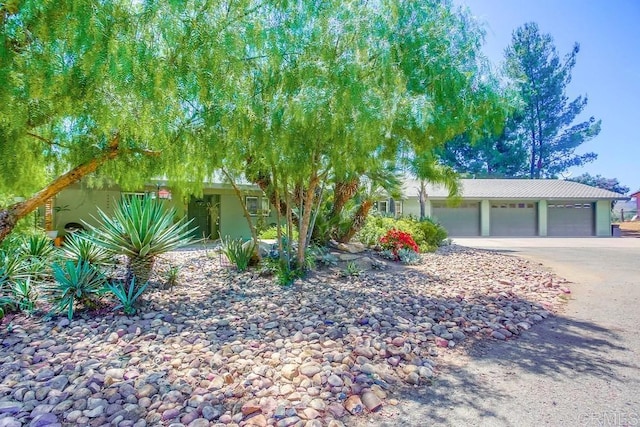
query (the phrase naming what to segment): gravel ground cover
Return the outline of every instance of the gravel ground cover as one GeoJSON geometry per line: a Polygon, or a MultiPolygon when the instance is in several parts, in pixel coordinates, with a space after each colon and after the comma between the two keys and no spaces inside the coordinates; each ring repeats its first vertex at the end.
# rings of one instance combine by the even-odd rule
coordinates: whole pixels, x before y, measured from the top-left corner
{"type": "Polygon", "coordinates": [[[510,340],[560,309],[569,291],[565,281],[536,264],[508,255],[450,246],[425,256],[422,265],[407,267],[392,265],[385,271],[370,270],[358,276],[342,277],[340,268],[318,270],[289,288],[281,288],[255,270],[240,275],[203,250],[174,251],[160,261],[159,270],[168,264],[181,266],[180,284],[170,289],[151,288],[138,315],[128,317],[107,308],[91,313],[80,313],[71,322],[61,317],[46,321],[39,317],[16,316],[5,320],[0,331],[0,426],[53,426],[57,425],[120,426],[216,426],[220,425],[335,426],[349,425],[354,416],[374,416],[384,405],[398,405],[393,394],[402,387],[427,387],[437,377],[442,354],[461,352],[474,340],[510,340]]]}

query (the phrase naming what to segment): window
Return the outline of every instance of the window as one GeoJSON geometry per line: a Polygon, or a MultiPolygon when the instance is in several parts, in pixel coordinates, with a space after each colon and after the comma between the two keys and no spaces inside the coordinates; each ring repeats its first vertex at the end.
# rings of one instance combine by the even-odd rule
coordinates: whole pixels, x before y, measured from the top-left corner
{"type": "Polygon", "coordinates": [[[375,209],[380,213],[388,213],[389,209],[388,208],[388,201],[377,201],[379,202],[375,202],[374,205],[375,209]]]}
{"type": "Polygon", "coordinates": [[[264,197],[262,197],[261,200],[261,214],[264,216],[268,216],[270,213],[270,204],[268,198],[264,197]]]}
{"type": "Polygon", "coordinates": [[[258,204],[259,198],[254,196],[245,196],[245,204],[246,208],[250,215],[255,216],[259,215],[258,214],[258,209],[259,211],[258,204]]]}
{"type": "Polygon", "coordinates": [[[248,211],[251,216],[256,216],[260,215],[264,216],[268,216],[270,212],[269,200],[265,197],[260,198],[256,196],[245,196],[245,205],[248,211]]]}

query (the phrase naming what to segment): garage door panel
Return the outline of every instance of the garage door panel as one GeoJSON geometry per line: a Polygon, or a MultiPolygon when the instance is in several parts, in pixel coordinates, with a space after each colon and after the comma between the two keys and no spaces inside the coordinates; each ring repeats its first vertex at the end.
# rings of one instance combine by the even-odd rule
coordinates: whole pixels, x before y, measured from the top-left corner
{"type": "Polygon", "coordinates": [[[456,236],[460,237],[467,236],[480,236],[480,207],[478,202],[466,202],[457,207],[449,207],[444,204],[434,204],[432,207],[432,215],[447,231],[450,236],[456,236]]]}
{"type": "Polygon", "coordinates": [[[595,233],[594,211],[592,203],[557,202],[548,204],[548,236],[574,237],[587,236],[593,236],[595,233]]]}
{"type": "Polygon", "coordinates": [[[538,235],[537,224],[537,204],[530,202],[514,202],[491,202],[490,225],[490,236],[534,236],[538,235]]]}

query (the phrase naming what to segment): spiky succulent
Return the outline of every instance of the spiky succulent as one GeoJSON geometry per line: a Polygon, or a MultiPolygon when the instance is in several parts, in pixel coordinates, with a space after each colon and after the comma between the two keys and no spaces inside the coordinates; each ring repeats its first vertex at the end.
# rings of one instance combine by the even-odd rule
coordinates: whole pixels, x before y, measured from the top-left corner
{"type": "Polygon", "coordinates": [[[86,225],[92,232],[91,240],[112,253],[125,255],[128,259],[126,283],[130,283],[133,277],[138,285],[142,285],[149,280],[156,256],[188,244],[192,241],[191,234],[193,230],[189,228],[190,221],[181,220],[174,222],[176,211],[174,207],[169,207],[159,200],[146,197],[142,198],[133,197],[121,199],[116,205],[113,216],[109,216],[103,211],[99,210],[98,226],[86,225]]]}

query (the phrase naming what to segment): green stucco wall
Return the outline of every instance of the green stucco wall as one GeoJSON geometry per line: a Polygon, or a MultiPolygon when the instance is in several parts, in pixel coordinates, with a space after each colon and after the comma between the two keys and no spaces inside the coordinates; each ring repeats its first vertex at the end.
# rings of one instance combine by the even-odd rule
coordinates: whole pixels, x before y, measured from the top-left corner
{"type": "MultiPolygon", "coordinates": [[[[71,222],[97,224],[93,217],[98,217],[98,208],[108,214],[112,214],[115,202],[121,198],[121,192],[118,188],[104,189],[89,189],[77,184],[62,191],[54,200],[54,207],[60,207],[60,211],[54,211],[53,218],[54,228],[58,230],[60,235],[64,235],[64,224],[71,222]]],[[[204,195],[220,195],[219,218],[220,236],[249,239],[251,234],[243,213],[242,207],[236,195],[232,190],[222,189],[206,189],[204,195]]],[[[172,192],[172,200],[165,200],[166,203],[176,208],[178,218],[187,215],[189,197],[176,192],[172,192]]],[[[276,222],[274,210],[271,209],[270,215],[264,218],[264,222],[268,225],[276,222]]],[[[245,191],[246,195],[251,195],[261,197],[261,193],[254,191],[245,191]]],[[[147,191],[156,191],[151,186],[147,191]]],[[[253,217],[255,225],[258,217],[253,217]]]]}
{"type": "Polygon", "coordinates": [[[112,214],[114,204],[120,197],[120,191],[115,189],[90,190],[78,185],[64,190],[57,195],[54,200],[53,228],[59,232],[59,235],[64,235],[64,225],[70,222],[82,223],[84,221],[95,226],[96,224],[94,217],[98,218],[98,208],[108,214],[112,214]]]}

